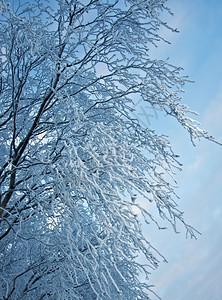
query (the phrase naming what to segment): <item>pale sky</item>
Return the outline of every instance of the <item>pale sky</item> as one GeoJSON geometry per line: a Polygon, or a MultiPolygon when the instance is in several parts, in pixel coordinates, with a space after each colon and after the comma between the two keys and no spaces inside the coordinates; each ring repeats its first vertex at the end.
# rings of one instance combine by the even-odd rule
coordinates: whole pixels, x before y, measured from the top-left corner
{"type": "MultiPolygon", "coordinates": [[[[150,282],[156,285],[154,290],[164,300],[222,300],[222,147],[209,141],[197,142],[196,148],[192,146],[187,133],[173,121],[169,121],[167,130],[176,153],[181,155],[181,161],[183,165],[183,171],[177,175],[178,183],[180,187],[177,192],[180,197],[179,206],[185,213],[185,219],[203,234],[196,240],[186,239],[185,233],[182,229],[180,234],[176,235],[170,230],[162,232],[150,232],[147,228],[147,234],[154,244],[164,255],[168,261],[168,264],[162,263],[159,268],[150,278],[150,282]]],[[[154,53],[163,59],[169,57],[173,64],[184,67],[184,71],[195,83],[185,86],[184,102],[194,110],[200,113],[198,120],[205,129],[219,141],[222,142],[222,23],[222,0],[169,0],[168,4],[174,13],[174,17],[168,18],[170,25],[175,26],[181,33],[173,34],[162,31],[166,38],[170,41],[172,45],[162,44],[154,53]]],[[[151,127],[156,126],[160,132],[163,124],[161,117],[151,119],[151,127]]],[[[164,125],[163,132],[167,129],[164,125]]]]}

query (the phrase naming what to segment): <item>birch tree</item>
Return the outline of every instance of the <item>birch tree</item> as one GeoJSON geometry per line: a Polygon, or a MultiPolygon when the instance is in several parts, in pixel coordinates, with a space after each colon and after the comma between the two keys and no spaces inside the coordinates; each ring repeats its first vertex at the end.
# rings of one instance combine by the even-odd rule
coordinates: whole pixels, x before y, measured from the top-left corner
{"type": "Polygon", "coordinates": [[[150,270],[157,267],[161,256],[144,236],[141,227],[141,218],[148,223],[153,222],[161,229],[159,222],[139,199],[143,197],[143,202],[153,203],[160,217],[170,223],[176,232],[176,222],[182,222],[188,234],[193,237],[195,233],[192,227],[187,225],[175,201],[176,197],[173,183],[166,179],[165,173],[171,175],[181,167],[177,157],[174,153],[166,136],[156,134],[154,130],[141,125],[133,113],[133,102],[138,99],[160,109],[170,117],[174,117],[189,133],[192,140],[202,137],[212,139],[206,132],[198,128],[190,116],[190,109],[181,102],[180,91],[187,80],[180,75],[180,69],[165,61],[152,59],[149,54],[150,47],[162,40],[158,30],[163,26],[173,31],[161,18],[162,11],[172,12],[165,6],[165,0],[108,0],[53,0],[11,1],[1,0],[0,35],[0,69],[1,73],[0,88],[0,299],[24,299],[150,299],[152,293],[149,281],[140,279],[142,273],[148,278],[150,270]],[[143,253],[145,264],[139,263],[136,256],[143,253]]]}

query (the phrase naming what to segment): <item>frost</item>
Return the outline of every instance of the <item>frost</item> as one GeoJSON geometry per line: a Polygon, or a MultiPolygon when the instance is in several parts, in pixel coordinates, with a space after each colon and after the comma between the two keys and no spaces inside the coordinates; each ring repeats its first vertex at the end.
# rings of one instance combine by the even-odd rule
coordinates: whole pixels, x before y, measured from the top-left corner
{"type": "Polygon", "coordinates": [[[138,200],[141,196],[147,204],[152,202],[161,218],[168,221],[177,232],[176,223],[181,221],[192,238],[196,231],[184,221],[175,201],[174,172],[181,167],[166,137],[157,135],[154,130],[142,126],[132,108],[134,102],[147,103],[176,118],[191,135],[192,139],[203,137],[212,139],[190,116],[190,109],[181,103],[180,94],[187,79],[179,75],[180,69],[171,65],[166,61],[150,60],[148,47],[162,39],[158,34],[159,26],[167,26],[160,18],[161,11],[166,9],[162,0],[148,1],[78,1],[56,0],[50,9],[48,1],[10,1],[11,5],[7,5],[7,1],[0,1],[1,18],[0,31],[1,52],[0,117],[0,194],[0,299],[7,299],[128,299],[149,299],[152,292],[148,281],[140,282],[139,277],[142,271],[148,279],[150,271],[158,266],[159,261],[165,259],[143,236],[140,216],[148,224],[153,221],[159,228],[163,228],[145,205],[141,205],[138,200]],[[147,261],[146,265],[139,264],[136,259],[139,253],[143,254],[147,261]],[[166,174],[170,174],[170,181],[166,180],[166,174]]]}

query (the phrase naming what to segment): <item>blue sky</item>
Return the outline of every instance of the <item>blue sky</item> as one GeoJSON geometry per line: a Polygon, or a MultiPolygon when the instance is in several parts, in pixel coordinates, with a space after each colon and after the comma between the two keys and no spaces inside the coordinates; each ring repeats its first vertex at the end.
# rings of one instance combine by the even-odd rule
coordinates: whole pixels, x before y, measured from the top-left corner
{"type": "MultiPolygon", "coordinates": [[[[179,206],[185,213],[185,219],[203,234],[196,240],[186,239],[183,229],[179,235],[175,235],[171,230],[160,232],[147,232],[152,242],[164,255],[168,259],[168,264],[162,263],[157,271],[149,278],[156,286],[154,290],[165,300],[222,300],[222,154],[222,147],[208,141],[199,141],[194,148],[190,142],[189,135],[173,121],[169,121],[167,128],[163,126],[163,131],[169,135],[176,153],[180,154],[183,165],[183,171],[177,176],[179,187],[177,192],[180,197],[179,206]]],[[[168,22],[179,30],[179,34],[172,34],[162,29],[162,34],[170,41],[172,45],[162,44],[154,52],[155,56],[164,59],[168,57],[173,64],[184,67],[184,71],[195,83],[185,86],[184,102],[194,110],[200,113],[198,120],[204,128],[218,140],[222,142],[222,18],[222,0],[169,0],[168,5],[174,13],[174,17],[168,17],[168,22]]],[[[162,127],[162,117],[151,118],[151,126],[157,126],[159,131],[162,127]]]]}

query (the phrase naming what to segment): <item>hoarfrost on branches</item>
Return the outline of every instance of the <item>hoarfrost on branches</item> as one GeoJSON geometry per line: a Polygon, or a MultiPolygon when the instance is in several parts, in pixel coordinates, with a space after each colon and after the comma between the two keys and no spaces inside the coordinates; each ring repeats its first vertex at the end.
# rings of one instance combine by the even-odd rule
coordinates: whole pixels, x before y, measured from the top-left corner
{"type": "Polygon", "coordinates": [[[1,50],[0,112],[0,194],[0,299],[113,299],[149,299],[151,293],[149,283],[138,280],[142,271],[147,277],[151,269],[157,267],[160,255],[145,238],[141,230],[140,220],[134,211],[139,211],[147,223],[153,221],[160,227],[159,223],[137,199],[139,195],[154,203],[161,218],[168,220],[176,230],[176,222],[181,220],[190,236],[194,235],[193,228],[185,223],[175,201],[174,187],[162,174],[173,174],[180,165],[165,136],[158,136],[155,131],[142,126],[132,113],[133,99],[140,99],[176,118],[190,134],[192,139],[202,137],[212,139],[206,132],[198,128],[189,116],[189,108],[181,103],[180,91],[187,80],[179,75],[180,69],[164,61],[150,59],[149,47],[162,39],[158,34],[159,26],[167,26],[160,18],[161,11],[168,10],[164,0],[146,1],[91,0],[83,1],[72,0],[42,1],[0,1],[1,20],[0,29],[1,50]],[[148,266],[139,264],[135,257],[142,252],[148,262],[148,266]]]}

